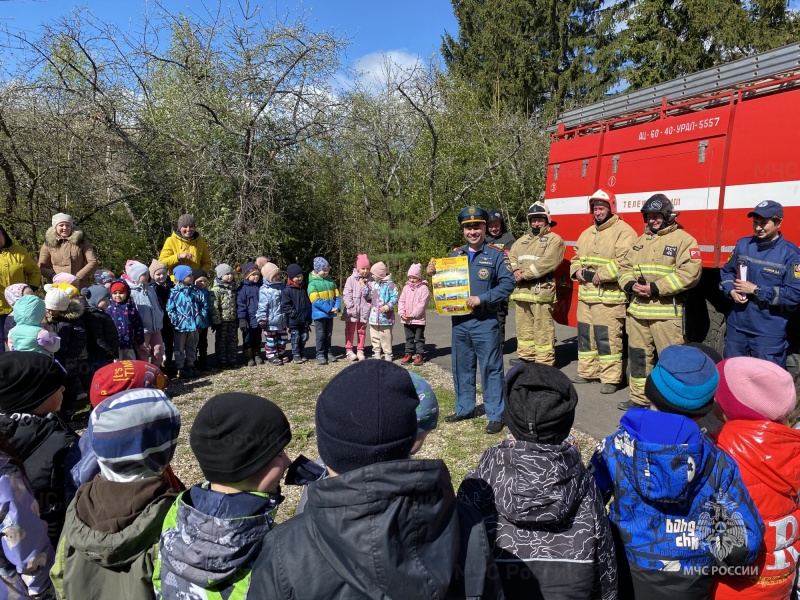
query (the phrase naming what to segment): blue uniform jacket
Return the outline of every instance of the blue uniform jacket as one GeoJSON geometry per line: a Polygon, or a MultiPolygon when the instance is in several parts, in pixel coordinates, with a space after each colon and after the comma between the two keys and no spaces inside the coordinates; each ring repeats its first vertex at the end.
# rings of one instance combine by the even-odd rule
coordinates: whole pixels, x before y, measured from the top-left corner
{"type": "MultiPolygon", "coordinates": [[[[754,561],[763,538],[764,525],[741,478],[737,465],[704,434],[695,422],[684,416],[641,409],[631,409],[621,418],[619,431],[602,441],[591,461],[597,484],[604,496],[613,495],[609,517],[628,562],[636,597],[660,597],[659,588],[669,588],[674,598],[693,598],[695,592],[707,591],[711,583],[711,569],[703,573],[702,568],[716,566],[742,566],[754,561]]],[[[624,582],[620,581],[621,598],[624,582]]]]}
{"type": "Polygon", "coordinates": [[[800,305],[800,249],[779,234],[778,238],[770,242],[761,243],[753,236],[739,239],[729,259],[721,269],[721,281],[719,287],[728,298],[733,289],[739,265],[746,264],[748,269],[747,280],[758,285],[761,289],[756,299],[752,297],[745,305],[735,303],[727,319],[728,327],[732,329],[753,335],[781,338],[785,337],[786,325],[790,314],[785,308],[800,305]]]}
{"type": "MultiPolygon", "coordinates": [[[[476,252],[469,264],[470,295],[477,296],[482,300],[480,306],[476,307],[475,312],[495,312],[500,308],[499,303],[507,299],[514,290],[515,282],[507,254],[502,250],[486,243],[476,252]]],[[[449,255],[450,257],[469,256],[468,246],[464,245],[453,250],[449,255]]]]}

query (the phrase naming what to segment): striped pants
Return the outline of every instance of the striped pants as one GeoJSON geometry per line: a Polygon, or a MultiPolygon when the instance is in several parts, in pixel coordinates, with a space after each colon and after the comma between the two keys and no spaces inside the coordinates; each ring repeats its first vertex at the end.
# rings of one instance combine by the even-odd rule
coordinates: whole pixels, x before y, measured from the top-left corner
{"type": "Polygon", "coordinates": [[[519,358],[528,361],[554,366],[555,362],[554,346],[555,342],[555,332],[553,316],[553,303],[528,302],[516,300],[516,331],[518,343],[517,353],[519,358]]]}
{"type": "Polygon", "coordinates": [[[588,379],[599,379],[603,383],[620,384],[623,379],[622,367],[623,333],[626,310],[626,304],[618,304],[588,303],[579,301],[577,309],[578,349],[578,375],[588,379]]]}

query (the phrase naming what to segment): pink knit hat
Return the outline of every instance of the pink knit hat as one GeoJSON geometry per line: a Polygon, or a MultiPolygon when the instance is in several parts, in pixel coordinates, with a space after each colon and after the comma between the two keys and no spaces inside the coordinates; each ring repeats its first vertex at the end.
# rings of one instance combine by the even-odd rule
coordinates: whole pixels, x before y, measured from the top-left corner
{"type": "Polygon", "coordinates": [[[796,406],[796,392],[792,376],[786,370],[771,362],[753,357],[735,357],[721,361],[717,366],[720,377],[719,386],[714,397],[728,419],[765,420],[780,422],[784,421],[796,406]]]}
{"type": "Polygon", "coordinates": [[[356,267],[357,269],[364,268],[370,268],[371,264],[366,253],[357,255],[356,267]]]}
{"type": "Polygon", "coordinates": [[[413,263],[410,267],[407,273],[408,277],[416,277],[419,279],[423,279],[422,272],[422,267],[420,263],[413,263]]]}
{"type": "Polygon", "coordinates": [[[65,283],[71,285],[78,281],[77,277],[70,273],[64,272],[53,275],[52,283],[56,284],[65,283]]]}
{"type": "Polygon", "coordinates": [[[381,262],[377,262],[371,267],[370,271],[373,276],[378,279],[384,279],[387,275],[388,272],[385,263],[381,262]]]}
{"type": "Polygon", "coordinates": [[[13,307],[17,300],[21,298],[26,287],[31,287],[24,283],[16,283],[10,285],[6,287],[4,291],[4,295],[5,299],[9,306],[13,307]]]}

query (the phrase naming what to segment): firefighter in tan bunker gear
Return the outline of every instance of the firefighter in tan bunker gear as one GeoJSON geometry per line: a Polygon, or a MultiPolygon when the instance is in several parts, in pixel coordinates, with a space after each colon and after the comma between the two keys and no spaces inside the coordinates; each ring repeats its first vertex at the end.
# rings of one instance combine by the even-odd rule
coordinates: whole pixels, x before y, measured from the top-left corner
{"type": "Polygon", "coordinates": [[[589,209],[594,217],[594,224],[583,232],[578,239],[570,266],[570,276],[579,282],[577,314],[578,342],[578,376],[571,379],[575,383],[584,383],[599,379],[602,384],[600,392],[604,394],[615,393],[622,381],[623,329],[628,295],[618,285],[619,264],[632,246],[637,236],[633,228],[617,215],[616,200],[614,193],[599,188],[589,199],[589,209]]]}
{"type": "Polygon", "coordinates": [[[630,367],[630,400],[618,404],[620,410],[649,404],[645,397],[645,382],[655,363],[657,354],[662,352],[667,346],[686,343],[683,324],[685,292],[696,285],[700,280],[702,268],[701,253],[694,237],[685,232],[675,220],[676,216],[672,202],[664,194],[654,194],[642,206],[646,232],[636,240],[619,265],[618,283],[630,296],[626,325],[630,367]]]}
{"type": "Polygon", "coordinates": [[[529,207],[527,214],[530,232],[517,240],[512,246],[509,257],[516,284],[515,290],[510,296],[516,303],[516,329],[518,344],[518,357],[524,361],[555,365],[554,345],[555,341],[555,331],[553,317],[553,304],[556,298],[554,272],[564,258],[565,244],[561,237],[550,230],[557,222],[550,220],[550,209],[542,202],[536,202],[529,207]]]}

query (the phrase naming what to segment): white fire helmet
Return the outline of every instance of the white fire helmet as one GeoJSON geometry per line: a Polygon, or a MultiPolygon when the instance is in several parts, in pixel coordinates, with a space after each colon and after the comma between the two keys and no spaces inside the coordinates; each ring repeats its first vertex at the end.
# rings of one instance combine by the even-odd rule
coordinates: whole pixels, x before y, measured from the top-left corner
{"type": "Polygon", "coordinates": [[[612,214],[616,214],[617,210],[616,197],[614,193],[603,188],[600,188],[590,196],[588,201],[589,205],[589,212],[591,213],[593,209],[592,206],[592,201],[601,201],[608,204],[612,214]]]}

